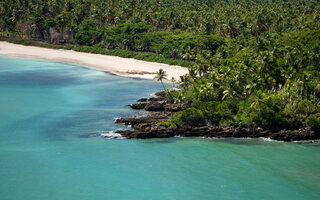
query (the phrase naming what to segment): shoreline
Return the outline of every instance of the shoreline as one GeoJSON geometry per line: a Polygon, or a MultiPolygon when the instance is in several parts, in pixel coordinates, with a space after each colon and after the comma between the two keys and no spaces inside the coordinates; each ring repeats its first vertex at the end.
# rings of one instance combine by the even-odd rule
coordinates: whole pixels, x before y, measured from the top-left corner
{"type": "Polygon", "coordinates": [[[106,72],[120,76],[127,77],[146,79],[154,79],[156,73],[161,67],[167,74],[169,80],[172,77],[179,81],[179,77],[183,75],[188,73],[188,69],[183,67],[153,62],[144,61],[138,60],[131,58],[121,58],[121,57],[105,55],[89,53],[79,52],[71,50],[56,49],[52,49],[41,47],[31,46],[27,46],[16,44],[8,43],[10,42],[0,41],[0,56],[4,57],[19,58],[25,58],[51,61],[62,62],[79,65],[93,69],[106,72]]]}
{"type": "Polygon", "coordinates": [[[128,105],[130,107],[135,110],[144,110],[148,112],[148,116],[141,116],[115,119],[115,123],[132,127],[128,130],[116,130],[113,135],[106,134],[100,136],[107,138],[118,138],[120,137],[130,139],[166,138],[173,137],[194,137],[217,138],[265,138],[265,140],[269,140],[299,143],[314,143],[320,141],[320,136],[317,131],[308,126],[301,127],[297,129],[286,129],[282,128],[264,129],[260,127],[221,126],[205,123],[199,123],[191,125],[189,124],[176,124],[173,126],[163,123],[169,121],[173,113],[187,109],[191,105],[185,104],[178,104],[166,101],[166,93],[162,91],[156,93],[156,98],[143,98],[136,101],[136,103],[128,105]]]}

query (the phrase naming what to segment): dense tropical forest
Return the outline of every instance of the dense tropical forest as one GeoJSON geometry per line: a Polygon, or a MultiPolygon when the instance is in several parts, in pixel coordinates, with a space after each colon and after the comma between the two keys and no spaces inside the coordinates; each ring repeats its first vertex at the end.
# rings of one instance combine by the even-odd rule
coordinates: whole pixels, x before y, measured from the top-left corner
{"type": "MultiPolygon", "coordinates": [[[[57,41],[69,43],[58,47],[81,51],[129,57],[145,60],[181,65],[189,68],[189,74],[176,81],[172,79],[174,85],[180,86],[181,90],[173,93],[168,90],[168,95],[175,103],[188,103],[192,107],[174,114],[170,122],[161,124],[173,128],[185,123],[193,125],[204,123],[229,126],[233,125],[251,127],[296,129],[305,126],[310,126],[320,134],[320,2],[316,0],[1,0],[0,5],[0,24],[1,36],[19,38],[11,41],[27,44],[32,40],[50,41],[50,27],[61,33],[72,32],[72,41],[57,41]]],[[[164,72],[157,77],[164,78],[164,72]]]]}

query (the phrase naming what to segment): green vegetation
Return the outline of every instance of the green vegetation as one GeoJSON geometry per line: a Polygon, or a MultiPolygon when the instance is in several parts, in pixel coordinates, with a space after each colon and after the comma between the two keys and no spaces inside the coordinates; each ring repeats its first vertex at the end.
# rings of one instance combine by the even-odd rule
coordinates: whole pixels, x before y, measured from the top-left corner
{"type": "Polygon", "coordinates": [[[32,41],[28,39],[10,39],[7,41],[12,43],[26,45],[27,46],[32,44],[32,41]]]}
{"type": "Polygon", "coordinates": [[[162,86],[164,90],[165,92],[166,90],[166,89],[163,83],[163,79],[166,79],[167,74],[166,73],[163,69],[160,68],[155,77],[156,80],[161,82],[162,86]]]}
{"type": "MultiPolygon", "coordinates": [[[[319,132],[320,92],[320,67],[319,63],[320,37],[320,31],[316,30],[304,31],[293,31],[277,37],[264,36],[265,43],[263,50],[250,43],[253,41],[248,41],[249,45],[236,52],[230,51],[225,51],[225,48],[220,48],[210,61],[211,63],[205,71],[200,72],[201,66],[191,68],[190,73],[182,80],[188,80],[188,89],[180,92],[189,100],[193,101],[192,107],[196,109],[200,112],[199,116],[205,116],[206,121],[218,125],[234,125],[250,127],[257,126],[268,128],[286,128],[295,129],[307,124],[319,132]],[[221,54],[228,54],[224,56],[221,54]]],[[[188,111],[183,111],[175,115],[172,121],[177,121],[176,117],[184,121],[184,117],[180,114],[188,111]]]]}
{"type": "Polygon", "coordinates": [[[62,33],[65,28],[74,32],[74,44],[60,46],[40,44],[47,47],[72,49],[80,51],[120,56],[185,66],[189,68],[189,74],[181,78],[179,83],[182,91],[170,94],[175,103],[189,103],[191,108],[175,114],[167,126],[174,127],[183,124],[211,123],[217,125],[232,125],[252,127],[258,126],[266,128],[297,128],[308,125],[319,132],[320,94],[320,5],[318,0],[181,0],[174,1],[168,0],[104,0],[45,0],[21,1],[3,0],[0,4],[0,29],[3,36],[26,38],[26,39],[10,41],[27,45],[33,44],[28,39],[48,40],[50,26],[62,33]]]}

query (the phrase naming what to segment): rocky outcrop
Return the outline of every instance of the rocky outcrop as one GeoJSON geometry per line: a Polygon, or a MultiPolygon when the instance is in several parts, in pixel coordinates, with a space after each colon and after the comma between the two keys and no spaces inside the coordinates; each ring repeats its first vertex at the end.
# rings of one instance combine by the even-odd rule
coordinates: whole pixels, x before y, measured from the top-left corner
{"type": "Polygon", "coordinates": [[[163,111],[165,110],[164,105],[165,107],[165,103],[161,102],[153,102],[151,103],[150,103],[145,106],[145,110],[148,111],[163,111]]]}
{"type": "Polygon", "coordinates": [[[160,92],[156,92],[155,95],[155,96],[165,98],[166,96],[166,92],[164,91],[158,91],[160,92]]]}
{"type": "Polygon", "coordinates": [[[135,102],[147,102],[149,100],[146,98],[142,98],[140,99],[139,99],[135,102]]]}
{"type": "Polygon", "coordinates": [[[165,98],[161,97],[152,97],[147,100],[150,102],[156,102],[165,101],[165,98]]]}
{"type": "Polygon", "coordinates": [[[198,127],[184,126],[174,129],[172,129],[161,126],[156,125],[155,121],[151,120],[147,120],[142,123],[137,123],[137,121],[131,122],[134,123],[132,130],[118,131],[116,132],[127,138],[139,138],[143,139],[150,138],[158,138],[178,136],[187,137],[219,137],[217,138],[226,137],[235,137],[239,138],[244,137],[256,138],[261,137],[270,138],[275,140],[288,141],[311,140],[320,139],[309,127],[297,130],[282,130],[277,132],[273,132],[269,130],[254,130],[247,128],[243,128],[240,129],[233,127],[203,126],[198,127]]]}
{"type": "Polygon", "coordinates": [[[179,104],[167,103],[165,93],[163,92],[158,92],[156,97],[148,99],[144,98],[137,101],[143,103],[140,103],[129,105],[132,109],[143,109],[147,111],[150,111],[148,116],[144,117],[120,118],[115,121],[117,123],[122,123],[126,125],[131,125],[132,129],[130,130],[121,130],[114,132],[126,138],[138,138],[142,139],[151,138],[160,138],[177,136],[188,137],[249,137],[253,138],[262,137],[270,138],[275,140],[288,141],[311,140],[318,139],[320,138],[320,134],[316,132],[309,127],[304,127],[297,130],[265,130],[259,127],[255,127],[249,128],[229,126],[230,127],[222,127],[211,125],[197,124],[193,126],[187,125],[177,125],[176,127],[170,128],[158,125],[159,122],[165,122],[169,120],[170,116],[175,112],[187,109],[189,104],[179,104]]]}
{"type": "Polygon", "coordinates": [[[270,134],[270,138],[275,140],[290,141],[309,140],[318,139],[319,137],[319,135],[314,132],[310,127],[304,127],[297,130],[286,130],[286,129],[270,134]]]}
{"type": "Polygon", "coordinates": [[[132,125],[132,126],[136,124],[146,123],[153,124],[157,124],[159,122],[167,121],[168,119],[168,115],[165,113],[160,113],[156,112],[146,117],[142,117],[124,118],[120,118],[115,120],[115,123],[122,123],[126,125],[132,125]]]}
{"type": "Polygon", "coordinates": [[[139,110],[144,109],[147,104],[148,103],[137,103],[139,104],[135,104],[127,105],[133,109],[139,110]]]}

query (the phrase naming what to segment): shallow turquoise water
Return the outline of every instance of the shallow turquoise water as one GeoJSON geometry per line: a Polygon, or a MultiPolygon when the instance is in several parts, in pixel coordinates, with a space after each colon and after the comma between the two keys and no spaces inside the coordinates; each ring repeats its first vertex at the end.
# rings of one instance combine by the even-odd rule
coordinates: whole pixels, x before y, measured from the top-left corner
{"type": "Polygon", "coordinates": [[[132,200],[197,199],[320,199],[320,144],[296,144],[265,141],[261,139],[218,139],[184,138],[137,140],[104,139],[100,137],[86,137],[124,127],[113,124],[113,118],[134,113],[123,106],[160,89],[161,85],[158,82],[119,77],[69,64],[20,59],[0,58],[0,200],[49,200],[128,199],[132,200]]]}

